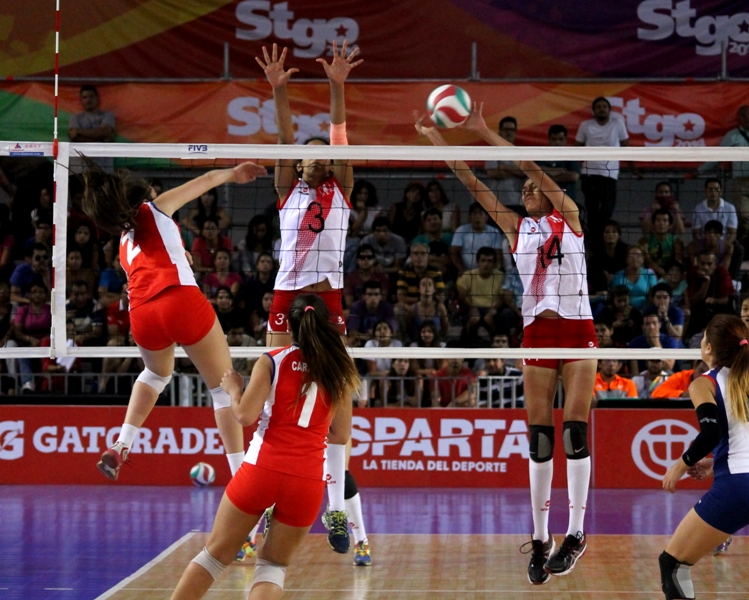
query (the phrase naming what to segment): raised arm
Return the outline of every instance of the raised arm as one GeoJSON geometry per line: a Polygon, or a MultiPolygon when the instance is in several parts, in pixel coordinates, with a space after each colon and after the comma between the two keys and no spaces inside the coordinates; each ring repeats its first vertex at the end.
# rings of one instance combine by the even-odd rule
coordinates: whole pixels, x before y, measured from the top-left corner
{"type": "MultiPolygon", "coordinates": [[[[448,167],[454,172],[456,176],[493,219],[508,238],[510,245],[514,246],[517,233],[518,214],[501,204],[492,191],[482,182],[476,176],[464,161],[445,161],[448,167]]],[[[425,115],[420,116],[414,111],[414,116],[416,120],[415,127],[418,133],[426,137],[436,146],[447,146],[447,143],[436,128],[424,125],[425,115]]]]}
{"type": "MultiPolygon", "coordinates": [[[[346,56],[347,43],[345,39],[339,52],[335,39],[333,43],[333,58],[330,64],[323,58],[318,58],[317,62],[323,66],[330,83],[330,99],[331,145],[347,145],[345,126],[346,122],[344,83],[351,70],[363,62],[363,60],[354,60],[359,52],[359,47],[354,48],[348,56],[346,56]]],[[[354,183],[353,168],[349,161],[343,161],[337,160],[333,167],[335,177],[342,184],[346,197],[350,197],[354,183]]]]}
{"type": "MultiPolygon", "coordinates": [[[[287,84],[292,74],[299,71],[295,67],[285,70],[284,64],[288,48],[283,48],[279,57],[277,46],[274,42],[270,56],[265,45],[262,49],[264,61],[258,57],[254,58],[263,70],[272,88],[275,106],[275,119],[279,137],[278,144],[294,144],[294,133],[290,106],[287,88],[287,84]]],[[[285,198],[291,188],[295,185],[298,178],[295,168],[295,159],[278,159],[274,175],[276,189],[280,198],[285,198]]]]}

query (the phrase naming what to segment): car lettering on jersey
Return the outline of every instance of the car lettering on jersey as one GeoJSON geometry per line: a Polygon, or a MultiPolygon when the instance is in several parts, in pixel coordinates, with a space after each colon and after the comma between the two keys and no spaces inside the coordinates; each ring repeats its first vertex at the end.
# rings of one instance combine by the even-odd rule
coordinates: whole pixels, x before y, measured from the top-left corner
{"type": "Polygon", "coordinates": [[[291,366],[292,370],[295,371],[299,371],[306,372],[307,370],[307,366],[306,362],[292,361],[291,366]]]}

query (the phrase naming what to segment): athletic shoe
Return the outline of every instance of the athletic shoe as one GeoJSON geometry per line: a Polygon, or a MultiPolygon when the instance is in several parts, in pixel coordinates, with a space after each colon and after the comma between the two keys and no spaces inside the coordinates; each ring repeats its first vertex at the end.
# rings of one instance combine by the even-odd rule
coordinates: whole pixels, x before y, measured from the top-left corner
{"type": "Polygon", "coordinates": [[[348,516],[346,511],[334,511],[326,510],[321,519],[323,524],[328,530],[328,544],[335,552],[344,554],[347,553],[350,547],[350,540],[348,530],[348,516]]]}
{"type": "Polygon", "coordinates": [[[127,461],[130,449],[122,444],[121,442],[117,442],[109,449],[103,453],[100,460],[97,464],[97,468],[109,479],[115,481],[117,480],[120,468],[127,461]]]}
{"type": "Polygon", "coordinates": [[[273,511],[273,506],[269,507],[271,508],[266,509],[263,515],[264,520],[262,536],[264,540],[267,535],[270,527],[273,511]]]}
{"type": "Polygon", "coordinates": [[[239,551],[235,558],[235,562],[243,562],[247,558],[251,558],[256,556],[256,544],[248,537],[239,551]]]}
{"type": "Polygon", "coordinates": [[[550,575],[544,570],[544,566],[555,547],[554,537],[549,534],[549,538],[547,542],[533,539],[520,547],[520,552],[524,554],[532,554],[527,573],[529,582],[535,585],[541,585],[547,583],[550,579],[550,575]],[[529,543],[531,546],[530,550],[523,550],[529,543]]]}
{"type": "Polygon", "coordinates": [[[727,552],[728,548],[732,542],[732,537],[729,536],[726,540],[715,548],[712,553],[714,556],[723,554],[727,552]]]}
{"type": "Polygon", "coordinates": [[[371,566],[371,557],[367,541],[362,541],[355,545],[355,555],[353,564],[356,566],[371,566]]]}
{"type": "Polygon", "coordinates": [[[558,576],[566,575],[572,571],[577,561],[583,554],[586,548],[586,537],[584,533],[579,531],[576,535],[567,535],[562,545],[557,552],[548,559],[544,567],[547,573],[558,576]]]}

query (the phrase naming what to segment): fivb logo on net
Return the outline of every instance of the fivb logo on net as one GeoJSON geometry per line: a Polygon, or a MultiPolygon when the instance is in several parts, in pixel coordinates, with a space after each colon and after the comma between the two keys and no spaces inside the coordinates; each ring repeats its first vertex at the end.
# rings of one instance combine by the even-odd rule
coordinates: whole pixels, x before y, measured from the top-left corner
{"type": "Polygon", "coordinates": [[[655,41],[666,39],[673,35],[684,38],[694,38],[696,42],[695,53],[701,56],[715,56],[721,53],[722,46],[726,45],[727,52],[746,56],[749,51],[749,12],[743,12],[730,15],[703,15],[697,18],[697,10],[692,8],[689,0],[674,2],[670,0],[647,0],[638,5],[637,14],[640,21],[655,28],[637,28],[638,40],[655,41]]]}
{"type": "Polygon", "coordinates": [[[24,443],[22,435],[24,428],[24,421],[5,421],[0,423],[0,460],[13,460],[23,457],[24,443]]]}
{"type": "Polygon", "coordinates": [[[660,481],[670,466],[681,457],[698,433],[693,426],[683,421],[674,419],[662,419],[650,423],[640,429],[632,441],[631,452],[633,460],[638,468],[647,476],[660,481]]]}
{"type": "Polygon", "coordinates": [[[643,135],[645,139],[644,146],[706,146],[703,137],[705,130],[705,120],[700,114],[694,113],[668,114],[664,115],[650,112],[642,105],[640,98],[634,98],[626,101],[620,97],[607,97],[613,109],[620,109],[628,132],[633,135],[643,135]]]}

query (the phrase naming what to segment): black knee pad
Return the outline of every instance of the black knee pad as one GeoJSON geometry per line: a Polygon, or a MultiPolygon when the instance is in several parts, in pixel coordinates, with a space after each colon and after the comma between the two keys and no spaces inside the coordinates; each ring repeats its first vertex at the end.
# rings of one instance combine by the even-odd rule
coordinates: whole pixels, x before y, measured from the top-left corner
{"type": "Polygon", "coordinates": [[[546,462],[552,459],[554,447],[554,426],[549,426],[530,425],[530,442],[529,447],[530,459],[535,462],[540,463],[546,462]]]}
{"type": "Polygon", "coordinates": [[[692,583],[690,571],[691,565],[680,562],[664,550],[659,557],[659,563],[661,575],[662,589],[666,600],[694,599],[694,591],[692,583]]]}
{"type": "Polygon", "coordinates": [[[588,426],[586,422],[570,421],[566,421],[563,425],[563,442],[565,451],[567,458],[573,460],[586,458],[590,456],[589,449],[587,443],[587,432],[588,426]]]}
{"type": "Polygon", "coordinates": [[[353,497],[358,493],[358,489],[354,478],[350,471],[346,470],[345,472],[344,489],[344,498],[345,500],[349,499],[353,497]]]}

